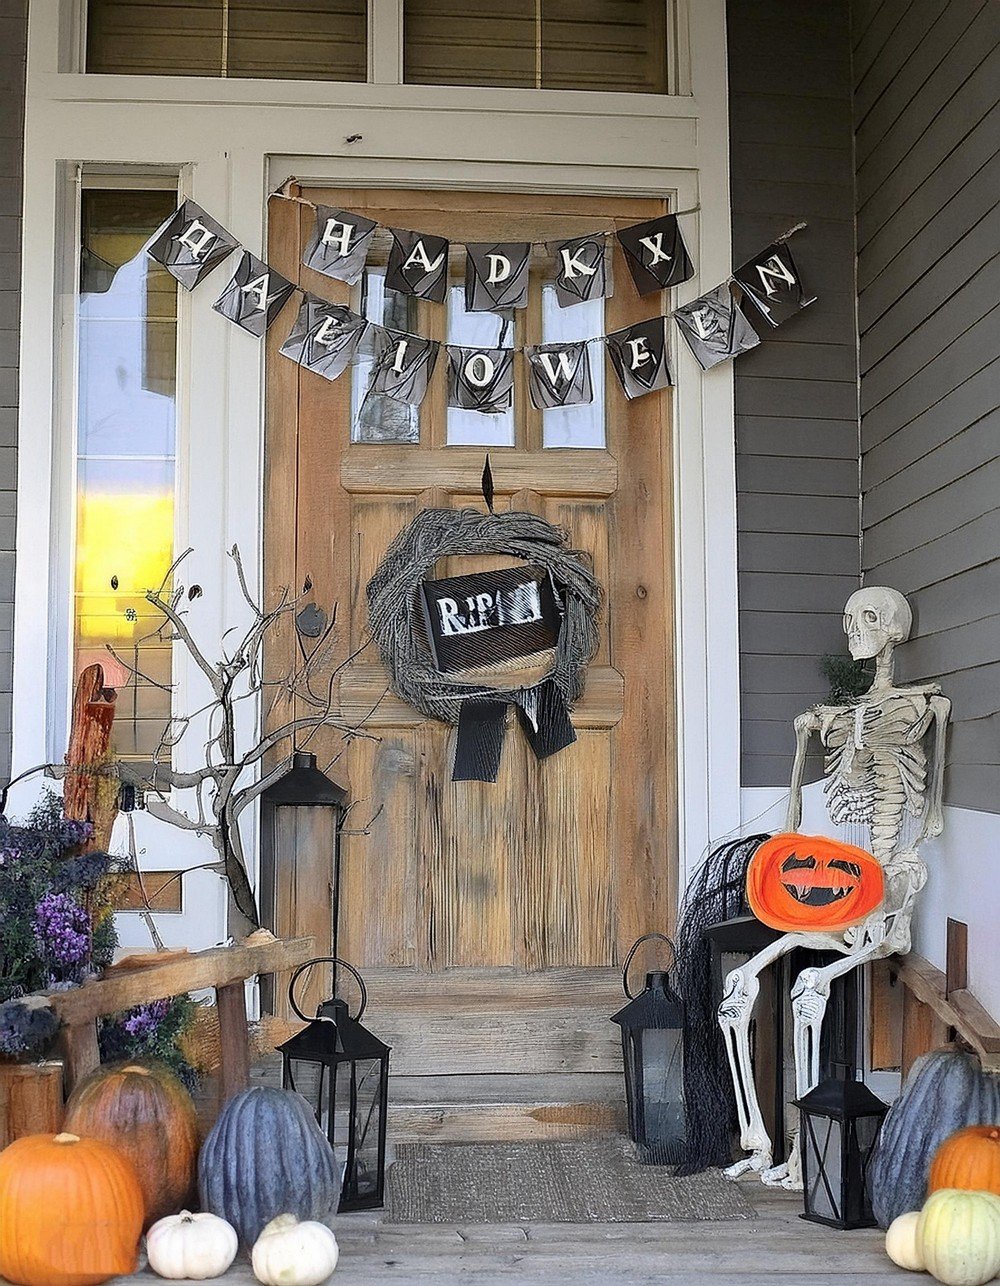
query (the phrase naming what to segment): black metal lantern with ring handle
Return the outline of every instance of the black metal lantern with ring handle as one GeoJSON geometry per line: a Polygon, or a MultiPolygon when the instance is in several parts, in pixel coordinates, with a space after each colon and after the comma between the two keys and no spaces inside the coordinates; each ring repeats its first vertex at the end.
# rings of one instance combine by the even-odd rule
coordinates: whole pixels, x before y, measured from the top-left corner
{"type": "Polygon", "coordinates": [[[288,995],[291,1008],[308,1025],[278,1048],[283,1060],[283,1087],[301,1093],[310,1104],[344,1171],[339,1212],[382,1207],[384,1200],[389,1048],[360,1023],[367,1004],[367,991],[363,978],[353,966],[334,956],[312,959],[295,970],[290,981],[288,995]],[[346,1002],[337,996],[322,1002],[312,1021],[299,1009],[294,993],[298,978],[314,965],[327,963],[344,968],[357,981],[361,995],[357,1014],[352,1017],[346,1002]]]}
{"type": "Polygon", "coordinates": [[[621,1027],[625,1081],[630,1136],[637,1145],[640,1160],[649,1164],[674,1164],[682,1160],[686,1136],[686,1126],[683,1087],[683,1004],[671,988],[667,971],[647,972],[645,989],[635,997],[628,987],[628,970],[638,948],[649,940],[665,941],[674,953],[673,942],[661,933],[649,933],[639,938],[630,949],[623,965],[623,991],[630,1002],[610,1019],[621,1027]]]}

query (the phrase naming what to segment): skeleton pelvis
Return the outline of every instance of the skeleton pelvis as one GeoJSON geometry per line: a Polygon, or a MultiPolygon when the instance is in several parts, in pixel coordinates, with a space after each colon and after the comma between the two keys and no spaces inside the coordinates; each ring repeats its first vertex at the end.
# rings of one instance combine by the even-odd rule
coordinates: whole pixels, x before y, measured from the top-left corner
{"type": "Polygon", "coordinates": [[[861,921],[882,903],[885,889],[882,867],[871,854],[860,848],[830,838],[789,833],[772,837],[757,849],[748,868],[747,893],[750,907],[758,919],[772,927],[783,930],[841,930],[861,921]]]}

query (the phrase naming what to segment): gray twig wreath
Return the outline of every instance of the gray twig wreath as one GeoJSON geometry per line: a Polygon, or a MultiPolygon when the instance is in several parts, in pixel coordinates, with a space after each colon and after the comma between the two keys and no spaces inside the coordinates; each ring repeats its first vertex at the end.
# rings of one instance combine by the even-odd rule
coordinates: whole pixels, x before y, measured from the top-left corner
{"type": "Polygon", "coordinates": [[[371,634],[390,673],[393,692],[423,714],[451,724],[458,723],[462,700],[483,695],[509,701],[528,689],[523,686],[508,689],[461,682],[443,675],[433,666],[414,616],[419,614],[418,596],[420,584],[440,558],[463,555],[500,554],[518,557],[548,570],[562,599],[563,617],[552,668],[538,684],[552,681],[568,707],[580,697],[584,686],[586,667],[596,653],[599,642],[598,615],[603,593],[583,554],[568,548],[568,534],[539,516],[527,512],[485,513],[472,509],[424,509],[395,537],[367,587],[371,634]]]}

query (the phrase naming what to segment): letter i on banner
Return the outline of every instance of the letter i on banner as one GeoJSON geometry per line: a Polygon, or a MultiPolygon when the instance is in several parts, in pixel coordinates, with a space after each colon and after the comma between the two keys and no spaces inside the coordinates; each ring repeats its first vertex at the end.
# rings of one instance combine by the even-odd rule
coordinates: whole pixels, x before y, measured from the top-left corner
{"type": "Polygon", "coordinates": [[[418,407],[424,398],[439,355],[440,345],[436,342],[402,332],[380,328],[379,342],[369,391],[418,407]]]}
{"type": "Polygon", "coordinates": [[[330,277],[352,285],[359,279],[363,271],[371,241],[378,227],[377,222],[357,214],[321,205],[316,208],[316,220],[312,234],[303,254],[302,264],[330,277]]]}
{"type": "Polygon", "coordinates": [[[487,243],[483,244],[467,244],[465,295],[467,311],[491,311],[526,307],[528,300],[528,278],[531,250],[529,243],[487,243]]]}
{"type": "Polygon", "coordinates": [[[292,283],[248,251],[244,250],[233,277],[213,306],[215,310],[251,334],[262,336],[296,288],[292,283]]]}
{"type": "Polygon", "coordinates": [[[630,400],[671,385],[672,381],[668,363],[665,324],[667,318],[660,316],[609,334],[606,338],[608,354],[626,397],[630,400]]]}
{"type": "Polygon", "coordinates": [[[554,281],[557,303],[562,307],[610,296],[612,288],[609,247],[604,232],[549,244],[549,249],[554,257],[554,281]]]}
{"type": "Polygon", "coordinates": [[[240,244],[194,201],[186,200],[158,229],[147,247],[147,253],[158,262],[189,292],[240,244]]]}

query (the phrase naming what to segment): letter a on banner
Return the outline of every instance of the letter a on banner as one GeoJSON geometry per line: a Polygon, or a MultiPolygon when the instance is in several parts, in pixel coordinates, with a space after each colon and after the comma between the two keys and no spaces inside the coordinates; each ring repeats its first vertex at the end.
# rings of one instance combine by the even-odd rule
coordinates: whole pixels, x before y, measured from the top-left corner
{"type": "Polygon", "coordinates": [[[526,307],[528,300],[528,276],[531,248],[529,243],[489,243],[485,244],[467,244],[465,295],[467,311],[494,311],[526,307]]]}
{"type": "Polygon", "coordinates": [[[704,370],[752,349],[761,342],[733,297],[731,285],[727,282],[695,300],[679,308],[672,314],[694,355],[704,370]]]}
{"type": "Polygon", "coordinates": [[[292,283],[248,251],[244,250],[233,278],[213,305],[214,309],[250,333],[259,336],[263,335],[295,289],[292,283]]]}
{"type": "Polygon", "coordinates": [[[554,281],[557,303],[562,307],[605,297],[612,293],[610,259],[605,234],[597,234],[549,244],[549,249],[554,257],[554,281]]]}
{"type": "Polygon", "coordinates": [[[360,277],[364,269],[370,243],[378,227],[377,222],[357,214],[324,206],[316,206],[316,224],[302,257],[303,265],[316,270],[330,277],[353,285],[360,277]]]}
{"type": "Polygon", "coordinates": [[[608,353],[625,395],[630,400],[671,385],[672,381],[667,359],[665,317],[660,316],[609,334],[606,338],[608,353]]]}
{"type": "Polygon", "coordinates": [[[390,227],[392,243],[388,259],[385,282],[385,288],[440,303],[444,301],[447,283],[449,242],[444,238],[390,227]]]}
{"type": "Polygon", "coordinates": [[[815,302],[816,296],[806,297],[788,246],[784,243],[775,243],[759,253],[733,273],[733,277],[743,289],[746,299],[769,326],[776,327],[800,310],[815,302]]]}
{"type": "Polygon", "coordinates": [[[676,216],[667,214],[656,219],[618,230],[616,234],[625,254],[627,265],[639,294],[644,295],[683,283],[693,276],[694,270],[680,231],[676,216]]]}
{"type": "Polygon", "coordinates": [[[191,290],[240,244],[218,223],[193,201],[187,199],[160,227],[147,247],[147,253],[164,267],[187,290],[191,290]]]}
{"type": "Polygon", "coordinates": [[[480,349],[448,345],[449,365],[448,406],[491,414],[509,410],[512,405],[513,373],[513,349],[480,349]]]}
{"type": "Polygon", "coordinates": [[[540,410],[592,402],[593,392],[587,342],[555,343],[525,347],[524,352],[528,363],[529,393],[533,407],[540,410]]]}
{"type": "Polygon", "coordinates": [[[348,308],[330,303],[307,293],[302,299],[296,321],[280,352],[305,368],[314,371],[329,380],[334,380],[344,371],[354,358],[361,340],[369,326],[368,322],[348,308]]]}

